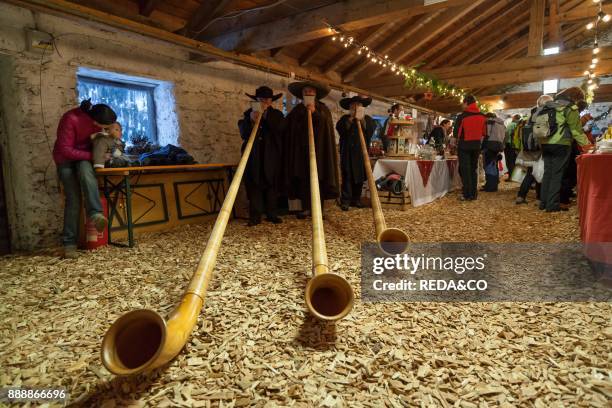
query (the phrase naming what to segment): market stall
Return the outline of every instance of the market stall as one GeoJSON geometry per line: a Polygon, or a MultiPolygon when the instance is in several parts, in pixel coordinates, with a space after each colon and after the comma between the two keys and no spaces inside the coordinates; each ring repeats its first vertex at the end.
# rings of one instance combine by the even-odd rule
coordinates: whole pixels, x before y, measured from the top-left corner
{"type": "Polygon", "coordinates": [[[450,191],[460,186],[460,180],[458,172],[458,161],[455,157],[441,160],[409,160],[381,159],[377,161],[373,171],[375,180],[394,172],[404,177],[405,188],[410,194],[412,205],[415,207],[429,203],[444,196],[450,191]]]}
{"type": "Polygon", "coordinates": [[[592,261],[612,267],[612,253],[611,249],[612,237],[612,192],[609,181],[609,175],[612,171],[612,154],[582,154],[577,158],[578,178],[578,199],[581,239],[585,246],[586,254],[592,261]]]}

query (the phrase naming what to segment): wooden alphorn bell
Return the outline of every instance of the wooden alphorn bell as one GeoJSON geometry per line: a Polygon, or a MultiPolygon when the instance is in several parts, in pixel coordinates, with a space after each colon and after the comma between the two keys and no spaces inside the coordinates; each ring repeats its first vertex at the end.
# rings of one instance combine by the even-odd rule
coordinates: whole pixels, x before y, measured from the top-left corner
{"type": "Polygon", "coordinates": [[[237,168],[198,265],[180,302],[165,321],[163,317],[153,310],[143,309],[128,312],[117,319],[105,334],[102,344],[101,356],[104,366],[111,372],[118,375],[133,375],[160,367],[171,361],[184,347],[195,325],[204,303],[208,286],[211,279],[219,250],[252,148],[261,120],[262,112],[256,120],[237,168]]]}
{"type": "Polygon", "coordinates": [[[351,311],[354,301],[353,289],[346,279],[329,271],[324,232],[317,165],[312,117],[312,113],[308,110],[309,165],[310,171],[311,206],[312,220],[312,262],[313,276],[307,284],[305,292],[306,304],[311,314],[320,320],[333,321],[343,318],[351,311]]]}
{"type": "Polygon", "coordinates": [[[399,254],[403,253],[407,250],[409,239],[408,235],[403,231],[397,228],[387,228],[375,181],[373,175],[368,152],[360,120],[356,118],[353,119],[357,122],[357,126],[367,179],[370,193],[372,210],[376,237],[376,240],[382,250],[388,254],[399,254]]]}

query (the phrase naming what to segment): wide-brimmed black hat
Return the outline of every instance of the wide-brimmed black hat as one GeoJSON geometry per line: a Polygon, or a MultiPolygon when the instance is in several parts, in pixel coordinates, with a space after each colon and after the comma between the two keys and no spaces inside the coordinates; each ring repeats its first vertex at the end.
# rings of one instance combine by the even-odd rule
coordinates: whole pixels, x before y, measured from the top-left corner
{"type": "Polygon", "coordinates": [[[317,82],[309,81],[302,81],[300,82],[294,82],[288,85],[288,88],[291,93],[298,98],[302,99],[303,97],[302,91],[306,87],[310,87],[316,89],[316,99],[320,100],[326,97],[332,90],[326,85],[317,82]]]}
{"type": "Polygon", "coordinates": [[[345,98],[341,99],[339,103],[342,108],[346,110],[350,110],[350,108],[351,104],[356,102],[361,103],[362,106],[365,107],[369,106],[372,102],[372,98],[370,97],[364,97],[357,95],[350,98],[345,98]]]}
{"type": "Polygon", "coordinates": [[[266,86],[260,86],[260,87],[256,89],[255,95],[253,95],[246,93],[245,94],[249,97],[254,100],[256,100],[259,98],[270,98],[274,101],[282,97],[282,93],[281,93],[274,95],[273,90],[270,88],[266,86]]]}

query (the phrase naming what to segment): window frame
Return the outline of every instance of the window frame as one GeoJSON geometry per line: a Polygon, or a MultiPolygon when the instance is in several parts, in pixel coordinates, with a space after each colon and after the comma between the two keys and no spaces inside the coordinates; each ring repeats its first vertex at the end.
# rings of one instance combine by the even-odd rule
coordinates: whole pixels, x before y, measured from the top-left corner
{"type": "MultiPolygon", "coordinates": [[[[156,108],[154,92],[155,92],[156,85],[148,84],[135,81],[118,81],[116,80],[99,78],[92,76],[81,74],[77,74],[77,90],[79,83],[87,83],[95,85],[103,85],[127,89],[137,90],[146,92],[148,101],[150,108],[148,111],[149,121],[149,134],[151,135],[148,139],[153,144],[158,144],[157,123],[156,108]]],[[[129,140],[123,140],[126,144],[130,142],[129,140]]],[[[79,96],[82,100],[81,95],[79,96]]]]}

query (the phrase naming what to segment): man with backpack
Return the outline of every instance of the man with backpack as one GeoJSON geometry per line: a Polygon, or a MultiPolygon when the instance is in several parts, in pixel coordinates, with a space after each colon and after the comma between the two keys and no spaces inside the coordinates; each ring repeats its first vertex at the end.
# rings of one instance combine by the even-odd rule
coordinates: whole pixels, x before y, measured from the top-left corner
{"type": "Polygon", "coordinates": [[[514,143],[515,137],[514,138],[519,122],[521,121],[521,117],[518,113],[512,116],[512,122],[507,126],[506,133],[504,154],[507,168],[508,172],[508,177],[505,181],[511,181],[512,173],[514,169],[517,156],[517,150],[514,143]]]}
{"type": "Polygon", "coordinates": [[[534,136],[539,140],[542,147],[542,155],[544,162],[544,172],[541,189],[541,199],[539,209],[548,212],[556,212],[561,211],[560,202],[560,193],[563,176],[570,159],[572,141],[574,140],[582,147],[590,144],[582,128],[578,109],[577,102],[584,99],[584,93],[579,87],[571,87],[557,94],[554,101],[545,103],[544,108],[537,110],[533,128],[534,136]]]}
{"type": "Polygon", "coordinates": [[[541,184],[536,181],[533,172],[534,167],[540,158],[542,153],[540,144],[533,134],[533,126],[538,109],[542,109],[547,102],[552,102],[553,98],[548,95],[541,95],[537,101],[536,107],[533,108],[527,121],[523,128],[522,137],[520,141],[520,152],[517,158],[517,162],[527,168],[526,173],[518,192],[515,204],[519,205],[528,203],[526,199],[528,193],[533,183],[536,182],[536,198],[540,201],[540,192],[541,184]]]}
{"type": "Polygon", "coordinates": [[[487,126],[485,139],[483,143],[483,157],[485,176],[485,184],[481,190],[485,192],[495,192],[498,190],[499,178],[498,157],[504,149],[504,143],[506,128],[502,119],[498,118],[496,114],[491,112],[486,114],[487,118],[486,126],[487,126]]]}
{"type": "Polygon", "coordinates": [[[455,124],[454,133],[458,139],[458,151],[460,172],[463,185],[462,195],[458,198],[462,201],[476,200],[477,196],[478,168],[478,161],[481,148],[481,144],[486,134],[486,119],[485,115],[481,113],[477,105],[476,100],[473,95],[467,95],[463,101],[463,107],[464,111],[457,117],[455,124]]]}

